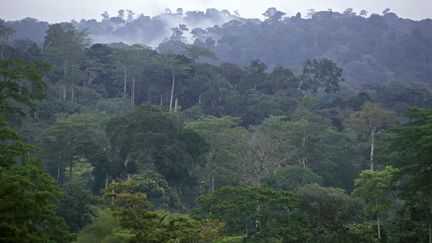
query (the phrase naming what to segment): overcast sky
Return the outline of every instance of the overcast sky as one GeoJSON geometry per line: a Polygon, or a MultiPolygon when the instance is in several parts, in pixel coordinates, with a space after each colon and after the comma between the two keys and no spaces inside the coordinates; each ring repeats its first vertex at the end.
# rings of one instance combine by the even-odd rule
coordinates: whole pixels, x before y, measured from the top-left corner
{"type": "Polygon", "coordinates": [[[242,17],[261,17],[261,15],[268,7],[274,7],[285,12],[289,15],[293,15],[298,12],[306,13],[308,9],[323,10],[332,9],[335,11],[342,11],[347,8],[352,7],[357,12],[364,9],[372,13],[381,13],[385,8],[389,8],[399,16],[417,20],[427,18],[432,18],[432,0],[266,0],[185,0],[181,1],[175,0],[0,0],[0,18],[7,20],[17,20],[26,17],[31,17],[47,21],[51,23],[56,22],[94,18],[99,19],[102,12],[107,11],[112,16],[116,16],[119,9],[129,9],[139,14],[141,13],[152,16],[157,14],[163,11],[167,8],[174,10],[180,7],[184,10],[204,10],[208,8],[226,9],[231,11],[238,10],[242,17]]]}

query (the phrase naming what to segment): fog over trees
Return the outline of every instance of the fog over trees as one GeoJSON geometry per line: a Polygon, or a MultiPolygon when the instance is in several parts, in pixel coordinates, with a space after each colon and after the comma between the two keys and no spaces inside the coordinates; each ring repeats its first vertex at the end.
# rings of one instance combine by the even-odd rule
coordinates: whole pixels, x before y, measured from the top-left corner
{"type": "Polygon", "coordinates": [[[355,13],[351,8],[341,12],[310,10],[308,16],[289,16],[275,8],[269,8],[260,19],[247,19],[225,10],[196,11],[170,10],[153,17],[122,10],[112,17],[106,11],[93,19],[50,24],[30,17],[16,21],[0,21],[0,242],[353,242],[432,242],[432,19],[417,21],[400,18],[388,9],[379,14],[355,13]]]}

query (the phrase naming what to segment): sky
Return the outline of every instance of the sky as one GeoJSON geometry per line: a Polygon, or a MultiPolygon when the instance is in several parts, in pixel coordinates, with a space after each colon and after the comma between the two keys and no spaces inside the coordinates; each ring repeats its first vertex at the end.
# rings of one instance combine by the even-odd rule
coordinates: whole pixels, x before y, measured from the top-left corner
{"type": "Polygon", "coordinates": [[[138,14],[142,13],[146,15],[154,16],[168,8],[174,11],[180,7],[185,11],[192,10],[204,10],[208,8],[226,9],[232,12],[237,9],[242,17],[253,18],[261,18],[266,9],[270,7],[275,7],[279,10],[286,12],[289,16],[294,15],[298,12],[306,13],[308,9],[342,11],[347,8],[352,7],[356,13],[363,9],[371,13],[381,13],[384,9],[389,8],[400,17],[418,20],[428,18],[432,18],[432,0],[184,0],[180,1],[176,0],[0,0],[0,19],[11,20],[18,20],[27,17],[31,17],[52,23],[65,21],[85,19],[101,19],[100,14],[106,11],[112,16],[116,16],[119,9],[131,10],[138,14]]]}

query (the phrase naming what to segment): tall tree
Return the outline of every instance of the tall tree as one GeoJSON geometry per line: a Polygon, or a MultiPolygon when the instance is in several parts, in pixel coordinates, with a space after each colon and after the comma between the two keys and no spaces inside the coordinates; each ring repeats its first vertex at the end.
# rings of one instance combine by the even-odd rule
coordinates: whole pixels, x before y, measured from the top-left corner
{"type": "Polygon", "coordinates": [[[390,208],[393,200],[392,192],[395,187],[396,183],[395,178],[397,170],[389,166],[387,166],[384,170],[380,171],[366,170],[361,173],[359,177],[355,180],[355,184],[357,188],[353,191],[353,195],[363,201],[365,205],[365,212],[375,215],[376,219],[377,229],[377,236],[379,240],[382,240],[381,224],[383,219],[386,215],[390,208]]]}
{"type": "Polygon", "coordinates": [[[14,32],[14,30],[8,26],[6,24],[4,20],[0,19],[0,60],[3,60],[4,58],[4,52],[5,46],[9,44],[9,38],[14,32]]]}
{"type": "Polygon", "coordinates": [[[208,155],[206,158],[207,163],[205,168],[206,172],[206,176],[205,180],[208,186],[208,192],[210,193],[214,192],[217,185],[224,184],[225,181],[229,181],[230,175],[234,177],[235,170],[232,162],[233,156],[232,146],[235,139],[233,132],[233,127],[237,126],[238,122],[234,119],[229,117],[223,117],[219,118],[213,117],[205,117],[186,124],[186,128],[191,129],[204,137],[209,145],[209,150],[208,155]]]}
{"type": "Polygon", "coordinates": [[[401,198],[405,200],[407,208],[412,212],[408,213],[410,219],[415,222],[421,222],[421,224],[417,224],[416,228],[423,228],[427,226],[428,241],[432,243],[432,206],[431,202],[432,198],[432,159],[430,151],[432,151],[432,139],[430,135],[432,134],[432,110],[426,109],[410,109],[406,114],[408,121],[405,123],[394,128],[386,139],[388,144],[387,157],[388,163],[397,168],[400,171],[396,174],[400,181],[401,198]]]}
{"type": "Polygon", "coordinates": [[[301,78],[298,89],[301,90],[308,90],[315,93],[328,92],[334,92],[339,90],[339,83],[345,81],[342,77],[342,69],[336,66],[336,65],[333,61],[326,59],[317,60],[316,58],[312,60],[308,60],[305,62],[301,78]]]}
{"type": "Polygon", "coordinates": [[[0,61],[0,90],[1,94],[0,103],[0,202],[0,242],[48,242],[53,241],[68,242],[73,240],[73,236],[69,234],[62,218],[56,217],[56,210],[61,194],[57,186],[50,176],[42,170],[40,161],[30,158],[31,146],[24,143],[20,135],[7,123],[7,119],[26,114],[25,110],[35,108],[36,98],[40,98],[41,90],[45,85],[41,78],[44,66],[33,65],[24,61],[0,61]]]}
{"type": "Polygon", "coordinates": [[[394,117],[394,113],[383,108],[379,105],[370,102],[366,102],[363,106],[361,110],[352,114],[349,120],[349,124],[363,135],[368,136],[369,138],[370,155],[369,157],[370,165],[370,169],[374,171],[374,158],[376,142],[376,137],[378,133],[383,131],[393,123],[395,119],[394,117]]]}
{"type": "Polygon", "coordinates": [[[78,65],[85,56],[84,48],[90,44],[89,33],[85,30],[76,30],[72,24],[68,23],[63,23],[59,24],[54,24],[50,26],[45,37],[44,44],[44,54],[53,65],[60,65],[63,72],[62,83],[62,98],[65,102],[67,95],[67,86],[69,86],[70,92],[70,98],[72,102],[74,98],[74,83],[75,81],[73,76],[79,71],[78,65]]]}

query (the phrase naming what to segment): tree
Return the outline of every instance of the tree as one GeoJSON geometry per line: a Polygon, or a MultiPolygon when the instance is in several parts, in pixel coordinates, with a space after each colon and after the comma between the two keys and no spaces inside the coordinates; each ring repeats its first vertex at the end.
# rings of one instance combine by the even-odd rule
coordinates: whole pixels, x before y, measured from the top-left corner
{"type": "Polygon", "coordinates": [[[238,152],[236,153],[237,159],[240,162],[246,182],[256,185],[261,185],[264,178],[273,173],[276,169],[280,167],[286,159],[286,155],[290,153],[290,148],[285,147],[287,143],[283,143],[280,136],[273,136],[277,135],[278,131],[271,128],[272,127],[264,128],[261,127],[255,130],[238,129],[236,134],[237,138],[235,141],[235,145],[238,152]]]}
{"type": "Polygon", "coordinates": [[[352,114],[349,120],[349,124],[355,129],[361,133],[361,134],[369,137],[370,155],[370,169],[374,171],[374,159],[376,140],[376,136],[379,132],[383,132],[385,128],[391,125],[394,121],[394,113],[386,110],[380,106],[370,102],[366,102],[363,106],[361,110],[352,114]]]}
{"type": "Polygon", "coordinates": [[[187,56],[193,60],[197,60],[200,57],[205,57],[213,59],[217,59],[216,54],[210,50],[206,48],[200,46],[194,45],[187,45],[185,49],[185,52],[186,56],[187,56]]]}
{"type": "Polygon", "coordinates": [[[81,31],[76,30],[72,24],[68,23],[62,23],[60,24],[54,24],[50,26],[45,37],[44,44],[44,53],[48,60],[54,65],[60,65],[63,72],[62,83],[62,98],[65,102],[67,94],[66,85],[68,85],[70,89],[70,98],[73,103],[74,99],[74,80],[72,76],[78,71],[78,64],[85,57],[84,48],[88,46],[90,42],[88,37],[89,33],[85,30],[81,31]]]}
{"type": "Polygon", "coordinates": [[[77,180],[66,183],[62,188],[63,196],[59,203],[59,207],[57,211],[58,215],[63,218],[68,226],[70,231],[74,232],[78,232],[85,226],[90,223],[93,215],[93,211],[91,205],[95,203],[95,197],[93,196],[85,183],[81,183],[77,180]]]}
{"type": "Polygon", "coordinates": [[[76,242],[80,243],[97,242],[112,243],[117,242],[121,242],[127,240],[126,235],[121,228],[119,220],[117,217],[114,217],[112,211],[107,207],[95,207],[93,211],[95,212],[90,224],[86,225],[77,235],[77,240],[76,242]]]}
{"type": "Polygon", "coordinates": [[[213,117],[205,117],[186,124],[186,128],[194,131],[201,135],[206,140],[209,145],[209,149],[208,156],[206,156],[206,176],[205,180],[208,186],[208,192],[211,193],[215,191],[215,187],[233,179],[235,171],[237,171],[232,162],[234,152],[232,146],[235,139],[232,128],[238,125],[238,121],[229,117],[223,117],[219,118],[213,117]]]}
{"type": "Polygon", "coordinates": [[[303,217],[304,217],[307,223],[307,227],[311,229],[314,238],[310,241],[319,242],[340,242],[341,240],[346,238],[346,226],[358,222],[361,218],[361,208],[359,203],[354,200],[351,196],[345,193],[343,189],[330,187],[322,187],[317,184],[310,184],[297,187],[295,190],[300,200],[300,207],[304,213],[303,217]]]}
{"type": "MultiPolygon", "coordinates": [[[[200,165],[200,156],[208,151],[208,146],[204,139],[196,133],[188,129],[184,129],[176,120],[175,113],[170,113],[164,112],[158,108],[150,106],[144,106],[134,112],[123,117],[112,118],[108,123],[107,128],[107,134],[111,143],[111,157],[123,165],[123,174],[130,174],[147,169],[153,168],[160,173],[175,190],[182,199],[183,197],[183,188],[192,187],[195,183],[195,179],[191,172],[194,167],[200,165]],[[133,165],[136,170],[132,172],[126,169],[133,165]]],[[[191,190],[185,190],[185,194],[193,191],[191,190]]]]}
{"type": "Polygon", "coordinates": [[[62,218],[56,216],[56,211],[59,200],[61,197],[61,193],[53,179],[42,170],[39,163],[34,161],[29,161],[23,165],[15,165],[7,170],[2,170],[0,176],[0,227],[1,233],[0,240],[4,242],[45,242],[49,241],[62,242],[70,242],[74,237],[67,231],[67,227],[62,218]]]}
{"type": "Polygon", "coordinates": [[[276,22],[280,20],[286,13],[282,12],[283,11],[279,11],[275,8],[274,7],[267,9],[265,13],[262,15],[268,18],[267,21],[272,22],[276,22]]]}
{"type": "Polygon", "coordinates": [[[3,60],[4,58],[4,50],[6,45],[8,44],[10,35],[14,34],[14,30],[8,26],[6,25],[4,20],[0,19],[0,60],[3,60]]]}
{"type": "Polygon", "coordinates": [[[339,89],[339,83],[345,81],[342,77],[342,69],[336,66],[336,65],[333,61],[326,59],[317,60],[316,58],[312,60],[308,60],[305,62],[301,78],[298,89],[307,91],[308,90],[314,93],[319,93],[324,92],[328,93],[338,91],[339,89]]]}
{"type": "Polygon", "coordinates": [[[125,182],[111,184],[105,191],[104,196],[112,204],[111,208],[115,216],[119,217],[120,221],[120,226],[130,234],[130,242],[194,242],[201,238],[201,225],[196,221],[184,215],[159,211],[150,211],[151,204],[147,200],[145,194],[133,191],[137,184],[132,180],[125,182]]]}
{"type": "Polygon", "coordinates": [[[432,242],[432,215],[431,211],[432,187],[432,173],[431,169],[432,161],[430,151],[432,151],[432,140],[430,135],[432,131],[432,111],[428,109],[411,109],[406,112],[407,122],[394,128],[385,140],[387,145],[386,150],[389,155],[385,157],[391,165],[398,169],[397,177],[399,180],[400,197],[405,201],[407,212],[403,213],[408,215],[410,222],[415,224],[414,230],[423,228],[427,228],[428,240],[432,242]]]}
{"type": "Polygon", "coordinates": [[[199,205],[195,213],[202,218],[207,218],[216,219],[224,223],[224,232],[229,235],[246,235],[249,240],[259,242],[265,242],[272,238],[281,241],[307,241],[308,237],[307,231],[301,221],[298,217],[296,209],[298,205],[298,199],[292,192],[275,190],[264,186],[254,186],[250,187],[223,187],[218,189],[213,193],[207,195],[199,196],[198,201],[199,205]]]}
{"type": "Polygon", "coordinates": [[[360,175],[355,181],[356,188],[353,192],[353,195],[363,201],[365,205],[365,211],[372,214],[376,216],[377,232],[377,236],[380,241],[382,239],[381,230],[382,219],[386,214],[389,210],[393,201],[392,192],[395,186],[395,178],[397,170],[387,165],[383,171],[364,170],[360,175]]]}
{"type": "Polygon", "coordinates": [[[40,98],[40,93],[45,85],[41,78],[41,73],[46,66],[32,65],[24,61],[0,61],[0,90],[2,94],[0,100],[0,226],[0,240],[4,242],[47,242],[52,241],[68,242],[73,240],[73,236],[69,234],[62,218],[56,216],[56,210],[61,193],[53,180],[42,170],[40,161],[29,157],[32,147],[24,142],[19,134],[9,126],[6,120],[18,116],[22,117],[27,109],[33,110],[35,106],[35,99],[40,98]]]}
{"type": "Polygon", "coordinates": [[[49,163],[50,169],[52,174],[57,180],[60,183],[64,182],[66,166],[68,169],[68,178],[70,181],[73,177],[73,169],[76,164],[82,162],[83,159],[95,166],[97,162],[98,162],[94,155],[103,156],[103,151],[107,146],[105,135],[98,125],[96,118],[93,115],[81,113],[62,118],[58,118],[53,125],[46,129],[44,134],[43,147],[45,156],[49,163]]]}
{"type": "Polygon", "coordinates": [[[289,165],[282,167],[276,171],[272,174],[266,177],[264,180],[268,185],[276,189],[283,190],[292,190],[298,186],[315,183],[320,184],[322,183],[322,178],[313,172],[310,168],[293,165],[289,165]]]}
{"type": "Polygon", "coordinates": [[[46,86],[42,79],[42,73],[50,68],[46,64],[41,62],[31,63],[24,61],[13,60],[15,61],[0,61],[0,137],[1,144],[0,147],[0,169],[4,169],[14,164],[21,159],[28,158],[27,154],[31,151],[31,146],[23,142],[20,135],[14,130],[10,126],[8,122],[11,119],[15,119],[15,121],[24,115],[36,111],[36,101],[41,100],[44,96],[44,89],[46,86]]]}

